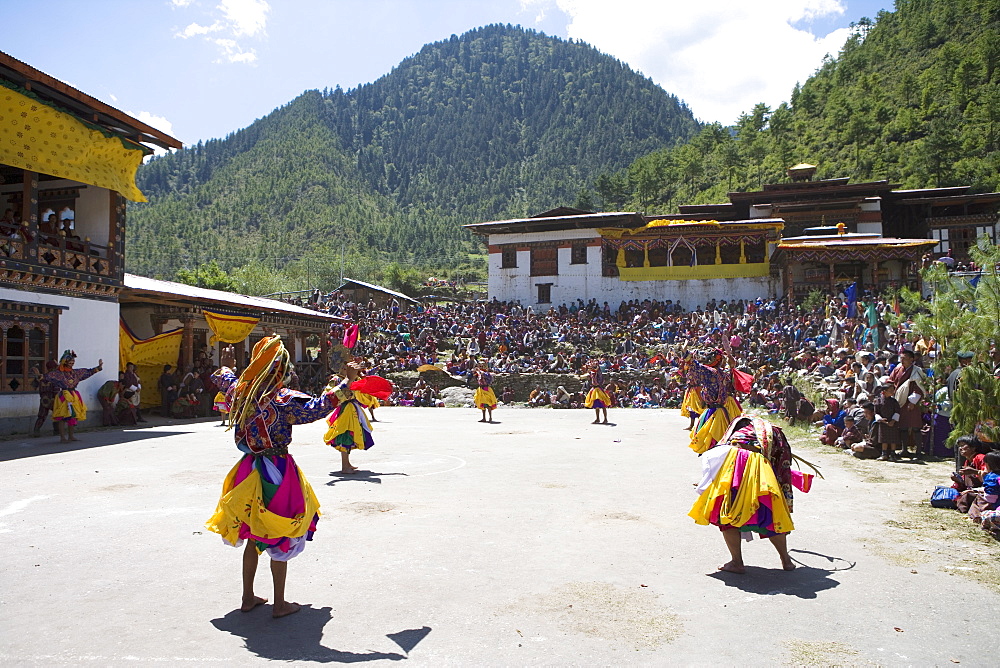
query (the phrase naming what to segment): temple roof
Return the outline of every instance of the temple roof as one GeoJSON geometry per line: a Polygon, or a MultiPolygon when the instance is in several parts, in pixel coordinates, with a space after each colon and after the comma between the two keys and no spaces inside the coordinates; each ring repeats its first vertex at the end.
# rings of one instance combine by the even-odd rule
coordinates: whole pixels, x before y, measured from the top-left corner
{"type": "Polygon", "coordinates": [[[71,114],[88,123],[102,127],[108,131],[141,144],[152,144],[166,149],[182,147],[182,143],[175,138],[113,107],[102,102],[79,90],[5,53],[0,52],[0,81],[5,81],[27,91],[39,99],[71,114]]]}

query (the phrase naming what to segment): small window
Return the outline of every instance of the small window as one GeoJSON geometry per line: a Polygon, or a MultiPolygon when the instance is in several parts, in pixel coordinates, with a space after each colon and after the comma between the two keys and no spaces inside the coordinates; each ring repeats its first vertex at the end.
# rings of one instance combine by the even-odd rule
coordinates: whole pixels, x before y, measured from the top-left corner
{"type": "Polygon", "coordinates": [[[537,292],[537,303],[542,304],[546,304],[551,303],[551,284],[536,284],[537,292]]]}
{"type": "Polygon", "coordinates": [[[571,264],[587,264],[587,245],[582,243],[571,245],[571,264]]]}
{"type": "Polygon", "coordinates": [[[501,252],[501,268],[517,268],[517,252],[515,247],[504,247],[501,252]]]}

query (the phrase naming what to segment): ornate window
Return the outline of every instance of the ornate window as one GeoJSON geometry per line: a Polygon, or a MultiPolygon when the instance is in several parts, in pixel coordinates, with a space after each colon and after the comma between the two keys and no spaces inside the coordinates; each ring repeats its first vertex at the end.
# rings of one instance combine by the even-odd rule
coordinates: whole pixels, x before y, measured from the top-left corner
{"type": "Polygon", "coordinates": [[[530,252],[531,258],[530,275],[535,276],[558,275],[558,249],[554,246],[545,246],[543,247],[533,247],[530,252]]]}
{"type": "Polygon", "coordinates": [[[55,359],[57,352],[57,323],[59,308],[15,302],[0,303],[0,393],[30,393],[38,391],[37,380],[39,375],[45,373],[46,362],[55,359]]]}
{"type": "Polygon", "coordinates": [[[587,264],[587,244],[583,243],[574,243],[571,247],[571,264],[587,264]]]}
{"type": "Polygon", "coordinates": [[[515,246],[503,246],[501,252],[501,268],[517,268],[517,251],[515,246]]]}
{"type": "Polygon", "coordinates": [[[551,283],[547,283],[543,284],[536,284],[537,294],[537,303],[542,304],[546,304],[551,303],[551,283]]]}

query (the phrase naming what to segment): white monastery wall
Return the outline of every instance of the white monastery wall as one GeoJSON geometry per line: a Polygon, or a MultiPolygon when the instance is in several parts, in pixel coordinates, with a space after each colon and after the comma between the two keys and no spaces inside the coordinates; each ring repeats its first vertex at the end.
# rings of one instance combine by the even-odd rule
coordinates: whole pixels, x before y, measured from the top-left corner
{"type": "MultiPolygon", "coordinates": [[[[88,408],[88,418],[85,425],[100,424],[101,412],[96,390],[106,381],[117,378],[119,339],[118,329],[119,307],[118,303],[0,288],[0,300],[5,300],[66,307],[59,316],[58,349],[51,352],[56,362],[64,350],[73,349],[77,354],[76,368],[89,368],[97,366],[99,358],[104,360],[104,370],[81,383],[78,388],[88,408]]],[[[38,393],[0,394],[0,431],[10,431],[11,421],[15,421],[16,432],[29,431],[38,409],[38,393]]],[[[42,434],[51,433],[49,427],[43,427],[42,434]]]]}

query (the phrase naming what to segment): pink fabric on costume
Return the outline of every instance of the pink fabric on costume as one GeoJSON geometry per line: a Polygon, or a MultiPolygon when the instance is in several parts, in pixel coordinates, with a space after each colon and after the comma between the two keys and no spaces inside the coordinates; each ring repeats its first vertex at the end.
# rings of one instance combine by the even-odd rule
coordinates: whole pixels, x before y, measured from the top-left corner
{"type": "Polygon", "coordinates": [[[739,487],[745,470],[748,459],[748,451],[740,448],[737,453],[733,478],[731,487],[735,489],[739,487]]]}
{"type": "Polygon", "coordinates": [[[791,479],[792,485],[804,493],[808,493],[811,488],[813,480],[815,476],[812,474],[804,473],[797,470],[791,470],[791,479]]]}

